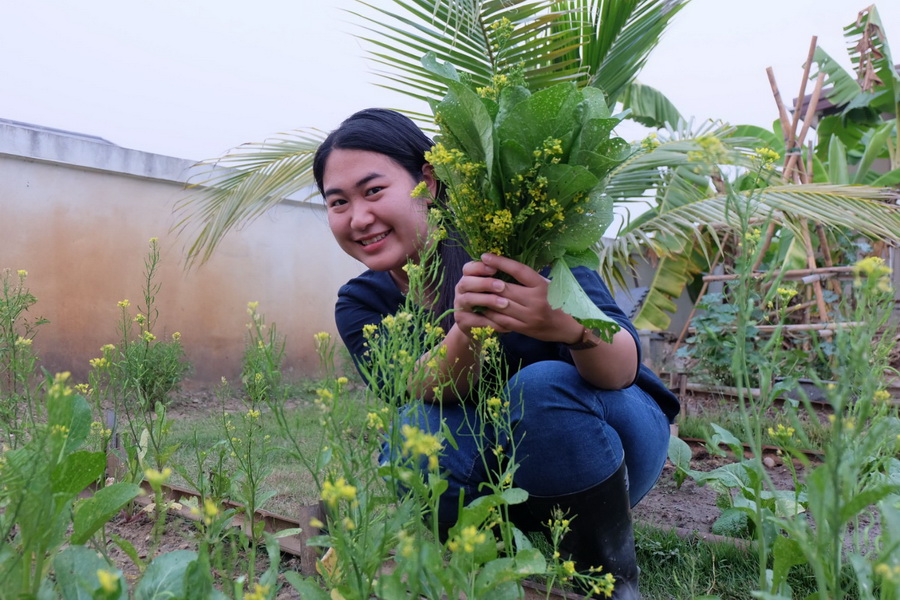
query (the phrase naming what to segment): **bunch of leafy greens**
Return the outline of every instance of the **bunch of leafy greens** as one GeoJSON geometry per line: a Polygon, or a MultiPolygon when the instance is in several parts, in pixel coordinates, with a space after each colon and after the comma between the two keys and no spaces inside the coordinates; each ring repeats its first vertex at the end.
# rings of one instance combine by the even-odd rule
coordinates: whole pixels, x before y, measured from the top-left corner
{"type": "Polygon", "coordinates": [[[593,247],[612,220],[612,199],[602,194],[607,175],[631,154],[630,144],[610,134],[620,120],[612,116],[601,90],[590,87],[578,88],[574,83],[563,83],[532,93],[501,76],[495,79],[493,89],[474,91],[460,79],[456,69],[448,63],[440,64],[430,55],[422,61],[449,89],[445,97],[432,105],[441,134],[427,158],[447,190],[442,212],[449,225],[460,233],[467,253],[475,258],[488,251],[511,258],[540,271],[550,265],[548,299],[553,308],[561,308],[608,341],[619,327],[590,300],[570,270],[578,265],[596,269],[599,263],[593,247]]]}

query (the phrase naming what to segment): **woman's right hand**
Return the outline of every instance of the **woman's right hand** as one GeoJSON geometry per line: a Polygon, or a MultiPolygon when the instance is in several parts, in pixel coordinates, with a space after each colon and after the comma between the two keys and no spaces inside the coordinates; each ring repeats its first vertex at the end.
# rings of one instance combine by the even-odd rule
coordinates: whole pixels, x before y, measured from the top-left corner
{"type": "Polygon", "coordinates": [[[459,328],[467,337],[471,339],[471,329],[477,327],[489,327],[501,334],[509,332],[489,317],[508,306],[509,300],[501,295],[506,286],[505,282],[494,278],[498,270],[480,261],[470,261],[463,266],[462,275],[455,288],[454,313],[456,323],[459,328]]]}

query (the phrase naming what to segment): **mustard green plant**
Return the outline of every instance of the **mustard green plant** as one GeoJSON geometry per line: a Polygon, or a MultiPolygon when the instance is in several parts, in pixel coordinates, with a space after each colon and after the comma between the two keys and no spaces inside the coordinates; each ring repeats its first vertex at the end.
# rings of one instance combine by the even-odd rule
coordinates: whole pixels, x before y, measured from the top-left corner
{"type": "Polygon", "coordinates": [[[27,312],[38,301],[26,285],[27,271],[5,269],[0,274],[0,427],[5,445],[13,449],[26,442],[26,431],[36,426],[41,407],[35,403],[38,382],[36,370],[38,358],[32,347],[33,341],[39,327],[49,322],[41,317],[31,317],[27,312]]]}
{"type": "MultiPolygon", "coordinates": [[[[818,592],[809,598],[891,598],[896,590],[897,525],[900,508],[900,463],[897,459],[899,426],[896,406],[887,400],[885,373],[895,330],[888,320],[893,299],[888,270],[878,258],[866,258],[855,266],[856,282],[844,292],[845,300],[836,312],[836,319],[853,325],[838,326],[829,340],[834,382],[824,381],[813,372],[809,374],[832,409],[830,434],[823,439],[823,463],[812,463],[801,449],[810,446],[800,413],[805,411],[808,420],[818,419],[818,410],[799,388],[800,401],[786,404],[783,423],[766,426],[763,417],[780,391],[793,382],[777,377],[783,345],[781,327],[763,344],[760,357],[747,356],[748,337],[756,335],[757,303],[752,300],[759,279],[750,271],[760,256],[744,206],[734,204],[736,230],[743,233],[743,252],[735,261],[738,278],[727,288],[735,308],[735,326],[722,332],[734,350],[732,368],[738,393],[739,428],[734,432],[714,424],[708,446],[714,451],[723,443],[737,456],[743,456],[745,444],[751,456],[708,473],[686,470],[687,475],[720,490],[727,501],[726,519],[745,518],[756,543],[758,573],[756,597],[781,600],[793,597],[787,577],[792,568],[805,564],[814,575],[818,592]],[[776,441],[793,476],[793,490],[776,489],[762,461],[764,441],[776,441]],[[873,530],[870,521],[883,524],[880,532],[873,530]],[[796,465],[803,465],[806,476],[800,477],[796,465]],[[758,394],[750,394],[751,383],[758,385],[758,394]]],[[[761,301],[776,303],[789,292],[776,278],[769,278],[761,301]]],[[[680,443],[673,439],[670,455],[682,469],[688,463],[680,443]]],[[[777,322],[783,326],[785,319],[783,312],[777,322]]]]}

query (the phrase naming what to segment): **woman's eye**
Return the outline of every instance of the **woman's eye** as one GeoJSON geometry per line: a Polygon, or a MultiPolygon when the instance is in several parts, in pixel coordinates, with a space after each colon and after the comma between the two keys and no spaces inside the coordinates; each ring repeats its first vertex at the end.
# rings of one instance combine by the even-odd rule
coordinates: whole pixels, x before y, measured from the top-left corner
{"type": "Polygon", "coordinates": [[[338,199],[334,199],[329,202],[328,205],[329,208],[333,208],[346,204],[346,200],[339,198],[338,199]]]}
{"type": "Polygon", "coordinates": [[[384,188],[380,186],[376,186],[372,188],[370,188],[366,191],[366,195],[369,196],[376,194],[384,189],[384,188]]]}

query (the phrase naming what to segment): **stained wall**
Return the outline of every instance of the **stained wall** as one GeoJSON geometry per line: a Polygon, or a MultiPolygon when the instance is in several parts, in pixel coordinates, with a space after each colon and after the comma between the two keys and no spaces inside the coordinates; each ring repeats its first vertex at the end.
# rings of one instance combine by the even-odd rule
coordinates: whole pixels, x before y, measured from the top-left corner
{"type": "Polygon", "coordinates": [[[246,335],[247,301],[259,301],[259,309],[287,338],[286,370],[297,375],[316,374],[318,365],[311,337],[320,330],[335,332],[333,310],[338,286],[361,271],[361,265],[341,252],[329,233],[321,206],[288,200],[251,224],[227,236],[209,263],[185,271],[183,256],[191,237],[169,233],[177,219],[172,209],[186,194],[185,183],[191,175],[192,162],[121,148],[98,138],[0,120],[0,269],[28,270],[27,285],[38,300],[30,315],[50,319],[39,331],[33,345],[49,372],[71,371],[76,381],[85,381],[90,357],[98,356],[101,345],[117,340],[118,301],[128,298],[133,306],[142,303],[143,263],[151,236],[159,239],[162,257],[159,279],[157,337],[179,331],[187,354],[194,367],[193,382],[210,385],[224,376],[232,380],[238,376],[246,335]]]}

